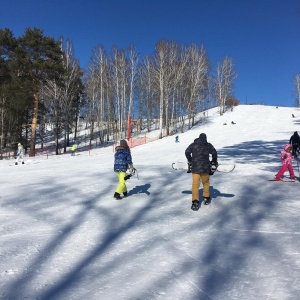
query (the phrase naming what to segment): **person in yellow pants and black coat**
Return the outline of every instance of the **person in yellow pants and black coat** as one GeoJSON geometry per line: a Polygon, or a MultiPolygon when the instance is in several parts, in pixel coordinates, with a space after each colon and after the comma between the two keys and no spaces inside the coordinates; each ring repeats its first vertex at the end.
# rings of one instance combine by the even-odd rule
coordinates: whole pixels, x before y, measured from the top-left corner
{"type": "Polygon", "coordinates": [[[114,171],[119,179],[119,183],[114,194],[114,198],[120,200],[118,199],[122,199],[121,194],[123,194],[126,198],[127,194],[127,189],[125,180],[126,172],[126,171],[129,167],[129,169],[133,170],[133,166],[131,154],[130,149],[127,144],[126,140],[120,140],[120,145],[116,147],[116,151],[114,157],[114,171]]]}
{"type": "Polygon", "coordinates": [[[199,189],[201,181],[203,185],[203,192],[204,204],[209,204],[211,199],[210,196],[210,179],[211,169],[212,165],[218,166],[217,157],[217,152],[213,145],[207,142],[207,138],[205,133],[201,133],[199,138],[195,139],[193,143],[189,145],[185,152],[186,157],[188,161],[189,166],[189,170],[191,170],[192,176],[192,205],[191,209],[198,210],[199,206],[199,189]],[[212,163],[211,165],[210,158],[210,154],[212,157],[212,163]]]}

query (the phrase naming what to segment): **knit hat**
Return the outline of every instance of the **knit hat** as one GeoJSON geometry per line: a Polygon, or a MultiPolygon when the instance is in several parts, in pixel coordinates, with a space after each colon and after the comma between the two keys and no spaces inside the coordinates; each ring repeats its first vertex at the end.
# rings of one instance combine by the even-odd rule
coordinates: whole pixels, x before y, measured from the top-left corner
{"type": "Polygon", "coordinates": [[[18,143],[18,146],[21,146],[21,143],[18,143]]]}
{"type": "Polygon", "coordinates": [[[203,142],[207,142],[207,137],[205,133],[201,133],[199,136],[200,140],[203,142]]]}
{"type": "Polygon", "coordinates": [[[290,144],[286,144],[284,147],[285,152],[288,148],[292,148],[292,145],[290,144]]]}
{"type": "Polygon", "coordinates": [[[120,146],[124,147],[128,147],[128,145],[126,141],[127,140],[120,140],[120,146]]]}

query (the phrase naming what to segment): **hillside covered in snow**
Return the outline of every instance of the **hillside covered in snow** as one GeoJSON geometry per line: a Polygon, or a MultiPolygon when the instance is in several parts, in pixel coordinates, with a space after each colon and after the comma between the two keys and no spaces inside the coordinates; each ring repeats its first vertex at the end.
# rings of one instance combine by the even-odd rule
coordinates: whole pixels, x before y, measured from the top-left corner
{"type": "MultiPolygon", "coordinates": [[[[175,143],[174,135],[132,149],[133,163],[139,174],[127,181],[129,196],[119,201],[112,199],[118,180],[113,171],[114,152],[112,146],[70,155],[25,157],[25,165],[15,166],[12,160],[0,160],[0,230],[1,234],[0,257],[0,299],[11,300],[31,299],[88,300],[175,300],[274,299],[278,300],[299,299],[300,291],[300,183],[269,182],[281,167],[280,153],[294,132],[300,130],[300,108],[251,105],[240,105],[220,116],[216,109],[209,110],[207,118],[185,133],[179,134],[179,143],[175,143]],[[208,141],[218,150],[218,162],[234,162],[237,168],[229,174],[218,173],[210,178],[212,203],[207,206],[202,205],[198,211],[191,211],[191,175],[171,168],[172,162],[186,161],[184,153],[189,144],[203,132],[207,134],[208,141]]],[[[293,160],[295,175],[299,178],[299,161],[293,160]]],[[[199,191],[202,199],[202,186],[199,191]]]]}

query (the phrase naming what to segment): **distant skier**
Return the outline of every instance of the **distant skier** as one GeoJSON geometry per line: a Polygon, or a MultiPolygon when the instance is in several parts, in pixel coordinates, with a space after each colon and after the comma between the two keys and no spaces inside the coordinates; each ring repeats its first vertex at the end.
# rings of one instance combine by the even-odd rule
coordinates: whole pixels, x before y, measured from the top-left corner
{"type": "Polygon", "coordinates": [[[294,180],[296,179],[294,173],[294,171],[292,165],[292,161],[294,157],[291,154],[292,147],[290,144],[286,144],[281,152],[281,154],[280,156],[282,160],[282,166],[278,173],[276,174],[275,179],[275,180],[279,181],[283,181],[282,177],[286,170],[288,169],[290,175],[290,179],[294,180]]]}
{"type": "Polygon", "coordinates": [[[179,141],[179,136],[176,136],[175,138],[175,142],[178,143],[179,141]]]}
{"type": "Polygon", "coordinates": [[[24,150],[22,145],[20,144],[22,143],[18,143],[17,157],[16,158],[15,165],[18,165],[18,162],[21,161],[23,165],[24,163],[25,165],[24,161],[24,150]]]}
{"type": "Polygon", "coordinates": [[[289,144],[293,145],[292,146],[292,155],[296,157],[297,157],[298,151],[297,151],[300,145],[300,136],[299,136],[297,131],[295,131],[293,135],[291,137],[289,141],[289,144]]]}
{"type": "Polygon", "coordinates": [[[192,173],[192,205],[191,209],[196,210],[199,208],[199,189],[201,181],[203,185],[203,192],[204,204],[209,204],[211,199],[210,196],[210,178],[211,168],[210,155],[212,155],[212,164],[218,167],[217,156],[217,152],[213,145],[207,142],[207,137],[205,133],[201,133],[199,138],[195,139],[193,143],[189,145],[185,152],[186,157],[188,161],[189,167],[192,173]]]}
{"type": "Polygon", "coordinates": [[[118,177],[119,181],[118,185],[114,194],[114,198],[117,199],[122,199],[121,196],[122,192],[125,197],[127,196],[127,189],[125,181],[126,171],[128,168],[132,170],[134,170],[132,160],[130,149],[127,143],[124,139],[120,141],[120,146],[116,146],[116,151],[114,157],[114,171],[118,177]]]}
{"type": "Polygon", "coordinates": [[[75,156],[76,147],[74,143],[71,149],[72,153],[71,156],[75,156]]]}

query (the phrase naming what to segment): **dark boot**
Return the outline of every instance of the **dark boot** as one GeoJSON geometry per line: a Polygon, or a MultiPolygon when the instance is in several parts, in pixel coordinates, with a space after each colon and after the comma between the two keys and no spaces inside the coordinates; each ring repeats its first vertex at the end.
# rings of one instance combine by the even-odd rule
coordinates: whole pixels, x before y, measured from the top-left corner
{"type": "Polygon", "coordinates": [[[127,191],[123,193],[124,197],[127,197],[128,193],[127,191]]]}
{"type": "Polygon", "coordinates": [[[114,194],[114,198],[118,200],[122,199],[119,193],[115,192],[114,194]]]}
{"type": "Polygon", "coordinates": [[[191,209],[195,211],[197,211],[199,208],[199,201],[197,200],[193,200],[192,203],[191,209]]]}
{"type": "Polygon", "coordinates": [[[204,197],[204,205],[206,205],[210,204],[211,200],[211,198],[209,197],[204,197]]]}

